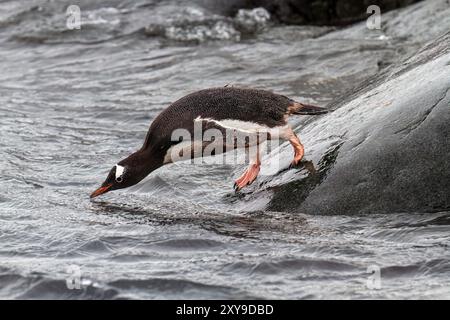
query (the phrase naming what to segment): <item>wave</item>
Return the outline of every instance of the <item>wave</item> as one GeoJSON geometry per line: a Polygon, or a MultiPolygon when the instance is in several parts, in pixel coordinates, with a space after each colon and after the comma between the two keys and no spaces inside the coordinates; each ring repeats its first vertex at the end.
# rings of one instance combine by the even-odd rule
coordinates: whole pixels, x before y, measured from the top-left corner
{"type": "Polygon", "coordinates": [[[218,15],[210,15],[203,11],[198,9],[188,8],[173,18],[170,18],[165,24],[156,24],[150,25],[145,28],[145,34],[152,36],[161,36],[171,40],[195,42],[203,42],[209,40],[230,40],[239,41],[243,36],[257,33],[267,27],[270,20],[270,15],[264,8],[258,8],[250,10],[240,9],[234,18],[231,18],[218,15]]]}
{"type": "Polygon", "coordinates": [[[81,289],[73,290],[69,289],[65,279],[56,279],[41,273],[33,273],[24,275],[8,268],[0,267],[0,298],[13,299],[38,299],[42,300],[51,299],[113,299],[119,297],[119,290],[108,287],[102,287],[98,284],[90,281],[83,281],[81,284],[81,289]]]}
{"type": "Polygon", "coordinates": [[[262,31],[270,24],[270,14],[264,8],[246,9],[239,9],[233,17],[220,15],[198,6],[173,4],[169,2],[147,3],[147,5],[133,5],[123,6],[119,3],[108,3],[108,7],[94,7],[99,3],[88,4],[82,2],[79,6],[79,28],[74,28],[70,25],[77,13],[68,9],[71,4],[66,1],[55,3],[48,3],[42,2],[37,5],[29,6],[25,5],[5,15],[0,15],[0,26],[5,29],[1,34],[11,41],[39,43],[91,43],[102,42],[123,37],[130,37],[142,34],[148,37],[155,37],[175,41],[200,43],[213,40],[238,41],[242,38],[262,31]]]}

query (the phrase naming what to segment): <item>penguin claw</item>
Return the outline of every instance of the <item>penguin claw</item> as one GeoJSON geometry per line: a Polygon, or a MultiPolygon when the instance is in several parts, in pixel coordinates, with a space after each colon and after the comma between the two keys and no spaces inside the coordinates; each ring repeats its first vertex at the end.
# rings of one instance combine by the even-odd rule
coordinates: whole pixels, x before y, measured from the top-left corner
{"type": "Polygon", "coordinates": [[[312,161],[303,160],[296,163],[294,161],[289,165],[288,170],[298,167],[300,165],[304,168],[310,172],[308,173],[314,174],[317,172],[312,161]]]}
{"type": "Polygon", "coordinates": [[[244,173],[240,178],[235,181],[234,188],[236,192],[240,191],[243,188],[253,183],[256,179],[260,169],[260,163],[258,163],[250,166],[244,173]]]}
{"type": "Polygon", "coordinates": [[[297,167],[298,163],[297,163],[293,161],[294,162],[291,162],[288,168],[290,170],[291,169],[295,169],[293,168],[297,167]]]}

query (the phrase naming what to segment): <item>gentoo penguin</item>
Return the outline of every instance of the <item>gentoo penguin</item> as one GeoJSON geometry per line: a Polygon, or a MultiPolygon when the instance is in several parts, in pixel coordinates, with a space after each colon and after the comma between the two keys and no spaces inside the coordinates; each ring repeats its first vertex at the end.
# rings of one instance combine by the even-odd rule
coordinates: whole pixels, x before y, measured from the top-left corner
{"type": "MultiPolygon", "coordinates": [[[[304,156],[304,149],[302,144],[287,122],[287,118],[292,115],[316,115],[328,112],[326,109],[297,102],[285,96],[262,90],[230,87],[204,89],[183,97],[172,104],[157,116],[150,126],[143,145],[140,149],[118,163],[112,168],[103,184],[91,194],[91,199],[109,191],[129,187],[138,183],[153,171],[162,166],[176,161],[174,155],[184,154],[191,158],[203,156],[202,151],[212,142],[199,142],[194,140],[174,139],[174,132],[181,129],[188,133],[195,135],[196,124],[201,124],[202,131],[213,128],[224,132],[231,131],[235,133],[252,133],[258,135],[264,134],[266,139],[281,139],[290,142],[294,150],[292,165],[298,164],[304,156]]],[[[234,182],[236,191],[253,182],[259,173],[261,163],[258,151],[256,156],[242,176],[234,182]]],[[[238,144],[234,141],[233,148],[249,148],[249,143],[238,144]]],[[[215,153],[225,152],[227,143],[220,141],[225,148],[215,148],[215,153]]],[[[257,138],[255,145],[259,145],[264,139],[257,138]]]]}

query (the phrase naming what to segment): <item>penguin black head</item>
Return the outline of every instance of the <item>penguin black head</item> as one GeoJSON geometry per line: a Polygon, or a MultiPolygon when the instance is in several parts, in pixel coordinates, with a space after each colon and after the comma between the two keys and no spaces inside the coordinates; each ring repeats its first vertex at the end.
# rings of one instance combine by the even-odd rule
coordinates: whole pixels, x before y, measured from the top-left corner
{"type": "Polygon", "coordinates": [[[147,152],[139,151],[134,153],[114,166],[110,171],[106,179],[101,186],[90,195],[90,198],[94,198],[110,191],[129,187],[135,185],[147,176],[151,172],[161,166],[163,161],[157,157],[152,157],[147,152]]]}
{"type": "Polygon", "coordinates": [[[135,181],[133,172],[131,168],[124,165],[116,164],[110,171],[106,179],[103,183],[100,188],[93,192],[90,197],[93,198],[103,194],[110,191],[128,187],[133,185],[140,181],[135,181]]]}

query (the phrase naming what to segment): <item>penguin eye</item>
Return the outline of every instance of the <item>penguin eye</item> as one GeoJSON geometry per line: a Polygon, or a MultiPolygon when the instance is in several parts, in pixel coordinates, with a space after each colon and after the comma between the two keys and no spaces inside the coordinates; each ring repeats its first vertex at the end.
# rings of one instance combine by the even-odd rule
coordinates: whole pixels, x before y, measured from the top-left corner
{"type": "Polygon", "coordinates": [[[124,180],[123,179],[122,176],[118,177],[114,180],[116,180],[116,182],[120,183],[124,180]]]}

